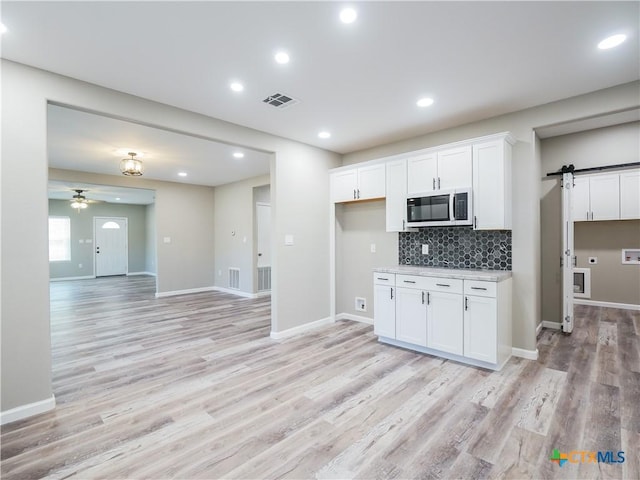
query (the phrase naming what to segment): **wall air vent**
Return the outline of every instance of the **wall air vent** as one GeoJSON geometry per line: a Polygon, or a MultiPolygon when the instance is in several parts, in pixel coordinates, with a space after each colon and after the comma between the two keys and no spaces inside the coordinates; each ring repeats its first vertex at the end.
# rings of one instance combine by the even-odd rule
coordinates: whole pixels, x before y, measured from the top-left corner
{"type": "Polygon", "coordinates": [[[280,93],[274,93],[263,100],[263,102],[267,104],[275,107],[279,109],[283,109],[299,103],[299,100],[292,98],[291,96],[280,93]]]}

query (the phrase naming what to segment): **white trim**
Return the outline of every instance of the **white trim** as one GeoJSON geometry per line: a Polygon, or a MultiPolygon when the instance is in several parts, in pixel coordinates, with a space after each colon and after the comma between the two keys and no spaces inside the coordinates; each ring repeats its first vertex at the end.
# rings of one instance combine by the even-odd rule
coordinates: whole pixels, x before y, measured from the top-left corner
{"type": "Polygon", "coordinates": [[[130,272],[125,275],[130,276],[142,276],[140,275],[156,276],[156,273],[149,272],[145,271],[142,271],[138,272],[130,272]]]}
{"type": "Polygon", "coordinates": [[[271,296],[271,290],[267,290],[263,291],[260,291],[256,293],[254,298],[260,298],[264,297],[271,296]]]}
{"type": "Polygon", "coordinates": [[[640,305],[609,302],[598,301],[590,300],[585,300],[579,299],[581,300],[575,300],[573,304],[593,306],[598,306],[608,308],[613,308],[629,310],[640,311],[640,305]]]}
{"type": "MultiPolygon", "coordinates": [[[[590,268],[581,268],[573,267],[574,279],[574,283],[575,281],[575,274],[583,274],[583,292],[575,292],[575,283],[574,284],[574,292],[573,294],[574,298],[591,298],[591,275],[590,268]]],[[[574,305],[576,302],[574,299],[574,305]]]]}
{"type": "Polygon", "coordinates": [[[209,287],[204,287],[189,289],[173,291],[159,292],[155,293],[155,298],[167,297],[181,295],[208,292],[216,290],[216,287],[211,286],[209,287]]]}
{"type": "Polygon", "coordinates": [[[95,279],[96,277],[92,275],[88,276],[84,276],[70,277],[66,277],[50,278],[49,280],[52,282],[59,281],[76,280],[95,279]]]}
{"type": "Polygon", "coordinates": [[[513,347],[512,348],[512,356],[523,358],[530,360],[537,360],[538,358],[538,349],[534,350],[529,350],[513,347]]]}
{"type": "Polygon", "coordinates": [[[541,331],[543,326],[542,322],[541,322],[537,325],[536,330],[536,336],[537,338],[541,331]]]}
{"type": "Polygon", "coordinates": [[[334,317],[327,317],[325,318],[285,330],[279,332],[271,331],[270,335],[272,339],[276,339],[276,340],[285,338],[300,334],[305,333],[316,328],[334,323],[334,317]]]}
{"type": "Polygon", "coordinates": [[[373,319],[366,317],[358,315],[346,313],[343,312],[336,315],[336,320],[349,320],[366,324],[373,325],[373,319]]]}
{"type": "MultiPolygon", "coordinates": [[[[225,293],[234,295],[246,298],[250,298],[253,299],[258,298],[258,294],[246,292],[239,290],[222,287],[220,287],[215,286],[211,288],[215,291],[218,291],[222,293],[225,293]]],[[[266,292],[269,293],[270,295],[270,292],[266,292]]]]}
{"type": "Polygon", "coordinates": [[[55,397],[52,395],[47,399],[16,407],[6,411],[0,412],[0,425],[3,425],[20,420],[55,409],[56,404],[55,397]]]}
{"type": "Polygon", "coordinates": [[[562,323],[558,322],[554,322],[548,321],[543,320],[541,324],[543,328],[547,328],[551,329],[560,330],[562,329],[562,323]]]}

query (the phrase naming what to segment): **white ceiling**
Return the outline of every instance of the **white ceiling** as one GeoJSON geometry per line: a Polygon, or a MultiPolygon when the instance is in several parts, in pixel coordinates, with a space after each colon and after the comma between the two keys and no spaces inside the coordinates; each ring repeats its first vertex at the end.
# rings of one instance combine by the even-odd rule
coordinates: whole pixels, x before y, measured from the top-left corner
{"type": "MultiPolygon", "coordinates": [[[[639,28],[640,2],[351,2],[358,10],[358,20],[349,26],[337,20],[343,2],[2,2],[2,22],[10,29],[2,38],[2,57],[331,150],[344,153],[636,80],[640,71],[639,28]],[[274,92],[285,92],[301,102],[285,110],[277,110],[261,101],[274,92]],[[620,32],[628,34],[627,42],[615,49],[600,52],[595,46],[603,37],[620,32]],[[272,58],[278,49],[287,49],[292,59],[288,65],[277,65],[272,58]],[[418,109],[414,102],[423,95],[434,96],[434,106],[418,109]],[[240,79],[246,87],[242,93],[230,92],[229,82],[240,79]],[[333,137],[323,141],[316,136],[320,129],[330,129],[333,137]]],[[[110,146],[119,142],[112,139],[104,143],[110,146]]]]}
{"type": "Polygon", "coordinates": [[[49,165],[56,168],[114,175],[120,175],[119,165],[121,159],[127,157],[127,152],[132,151],[142,155],[145,178],[202,185],[216,186],[255,176],[269,174],[270,154],[146,126],[50,104],[48,108],[48,149],[49,165]],[[235,152],[243,153],[244,157],[240,159],[232,157],[235,152]],[[187,173],[186,177],[177,176],[179,172],[187,173]]]}

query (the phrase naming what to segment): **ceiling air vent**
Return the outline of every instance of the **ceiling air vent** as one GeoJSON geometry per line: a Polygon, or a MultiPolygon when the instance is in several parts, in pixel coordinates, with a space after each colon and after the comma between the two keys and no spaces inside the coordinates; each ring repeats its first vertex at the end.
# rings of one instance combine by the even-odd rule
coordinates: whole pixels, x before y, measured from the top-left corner
{"type": "Polygon", "coordinates": [[[275,93],[264,99],[263,102],[267,104],[275,107],[281,109],[287,108],[300,102],[296,99],[295,99],[290,96],[280,93],[275,93]]]}

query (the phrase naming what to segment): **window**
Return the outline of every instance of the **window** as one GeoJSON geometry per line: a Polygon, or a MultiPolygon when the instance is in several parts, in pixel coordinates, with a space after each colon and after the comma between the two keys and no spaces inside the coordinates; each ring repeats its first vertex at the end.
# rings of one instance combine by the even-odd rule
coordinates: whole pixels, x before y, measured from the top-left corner
{"type": "Polygon", "coordinates": [[[71,261],[70,242],[70,217],[49,217],[49,262],[60,261],[71,261]]]}

